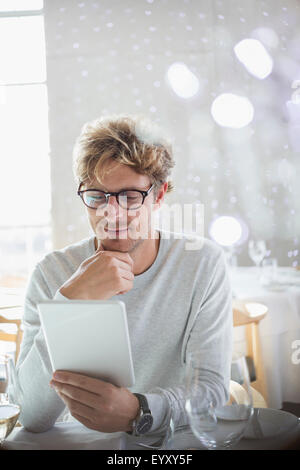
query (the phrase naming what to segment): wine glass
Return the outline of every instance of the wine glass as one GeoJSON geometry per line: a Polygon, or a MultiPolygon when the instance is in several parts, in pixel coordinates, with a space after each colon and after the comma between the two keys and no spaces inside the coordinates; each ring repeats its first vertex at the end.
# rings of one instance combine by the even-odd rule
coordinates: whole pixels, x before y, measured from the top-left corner
{"type": "Polygon", "coordinates": [[[211,396],[207,384],[207,370],[203,369],[200,357],[196,352],[191,354],[187,365],[186,382],[186,402],[185,406],[191,428],[196,437],[208,450],[217,449],[228,449],[234,447],[241,439],[251,419],[253,412],[253,402],[247,365],[244,357],[233,361],[232,365],[236,368],[237,375],[239,382],[233,382],[237,385],[233,394],[231,394],[230,399],[226,404],[218,404],[211,396]]]}
{"type": "Polygon", "coordinates": [[[258,268],[260,264],[266,255],[267,251],[267,249],[266,244],[264,240],[249,240],[248,247],[248,253],[251,259],[255,264],[257,268],[258,268]]]}
{"type": "Polygon", "coordinates": [[[14,428],[17,422],[18,418],[20,414],[20,407],[17,405],[10,402],[7,391],[10,383],[12,379],[12,373],[13,375],[12,366],[14,369],[13,358],[6,354],[0,356],[0,448],[2,447],[3,443],[8,436],[14,428]]]}

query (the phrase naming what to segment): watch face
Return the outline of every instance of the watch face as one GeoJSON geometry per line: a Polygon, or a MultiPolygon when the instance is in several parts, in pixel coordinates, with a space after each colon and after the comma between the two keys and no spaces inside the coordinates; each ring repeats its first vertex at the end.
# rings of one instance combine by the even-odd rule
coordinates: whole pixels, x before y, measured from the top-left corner
{"type": "Polygon", "coordinates": [[[153,416],[150,414],[144,414],[140,419],[136,427],[136,432],[139,434],[144,434],[148,432],[151,428],[153,423],[153,416]]]}

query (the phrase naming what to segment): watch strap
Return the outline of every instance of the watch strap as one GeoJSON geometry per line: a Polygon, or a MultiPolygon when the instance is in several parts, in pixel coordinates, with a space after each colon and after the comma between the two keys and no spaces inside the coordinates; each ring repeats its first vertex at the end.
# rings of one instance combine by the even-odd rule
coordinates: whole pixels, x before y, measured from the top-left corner
{"type": "Polygon", "coordinates": [[[134,393],[134,395],[138,398],[142,412],[144,413],[142,414],[149,413],[151,414],[151,412],[149,408],[148,402],[145,396],[141,394],[137,393],[134,393]]]}
{"type": "Polygon", "coordinates": [[[133,393],[138,399],[140,407],[139,417],[134,420],[132,425],[133,429],[132,431],[127,431],[127,434],[131,435],[135,435],[135,432],[136,426],[140,418],[145,414],[150,414],[151,416],[151,411],[150,411],[147,399],[144,395],[137,393],[133,393]]]}

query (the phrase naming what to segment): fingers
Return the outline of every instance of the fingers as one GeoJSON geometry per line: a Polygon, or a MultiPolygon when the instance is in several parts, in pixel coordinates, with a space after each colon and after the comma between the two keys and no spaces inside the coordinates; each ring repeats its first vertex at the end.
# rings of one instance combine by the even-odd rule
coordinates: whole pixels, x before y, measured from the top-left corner
{"type": "Polygon", "coordinates": [[[125,253],[114,251],[99,250],[91,257],[89,258],[90,260],[99,258],[104,255],[104,256],[108,256],[116,258],[121,262],[124,267],[128,269],[128,265],[132,271],[134,262],[133,261],[131,257],[128,253],[125,253]]]}
{"type": "Polygon", "coordinates": [[[116,258],[123,263],[129,265],[129,266],[132,271],[133,267],[133,261],[131,257],[128,253],[115,252],[109,251],[110,252],[105,252],[112,256],[116,258]]]}
{"type": "MultiPolygon", "coordinates": [[[[77,374],[67,372],[67,373],[59,371],[60,372],[55,374],[60,377],[60,380],[64,379],[65,382],[60,382],[57,380],[51,380],[50,384],[55,390],[58,395],[63,401],[68,408],[72,416],[87,427],[96,430],[105,430],[110,425],[112,409],[112,406],[109,400],[101,397],[99,390],[105,391],[108,397],[112,395],[111,391],[116,388],[111,384],[97,379],[98,385],[97,390],[97,394],[69,384],[74,383],[89,387],[95,387],[95,380],[88,377],[77,374]],[[107,424],[107,416],[109,416],[109,421],[107,424]],[[67,381],[71,383],[66,383],[67,381]]],[[[115,430],[113,427],[112,432],[115,430]]]]}
{"type": "Polygon", "coordinates": [[[81,389],[94,393],[98,395],[104,395],[110,392],[113,385],[107,382],[80,374],[67,371],[56,371],[53,375],[53,380],[56,382],[61,382],[65,384],[72,385],[81,389]]]}
{"type": "Polygon", "coordinates": [[[60,397],[64,402],[73,416],[75,414],[91,422],[94,421],[95,417],[95,409],[88,406],[84,404],[71,399],[71,398],[64,394],[58,390],[57,391],[57,392],[60,397]]]}
{"type": "Polygon", "coordinates": [[[96,252],[94,256],[98,257],[103,255],[108,256],[112,256],[115,258],[116,258],[124,263],[128,264],[132,269],[133,267],[133,260],[131,257],[128,253],[123,253],[120,251],[112,251],[104,250],[100,250],[96,252]]]}
{"type": "Polygon", "coordinates": [[[132,268],[130,264],[125,262],[122,260],[118,259],[118,266],[124,270],[127,270],[128,272],[132,272],[132,268]]]}
{"type": "Polygon", "coordinates": [[[66,371],[55,371],[53,378],[50,383],[55,389],[58,395],[66,405],[73,416],[80,422],[89,428],[104,432],[109,432],[126,431],[129,427],[129,425],[138,412],[139,404],[137,398],[128,390],[121,387],[117,387],[113,384],[96,379],[77,373],[66,371]]]}
{"type": "Polygon", "coordinates": [[[58,382],[52,380],[50,383],[52,388],[53,386],[59,395],[63,395],[66,400],[72,400],[86,405],[91,408],[97,408],[101,399],[98,394],[92,393],[69,384],[58,382]]]}
{"type": "Polygon", "coordinates": [[[126,269],[119,269],[120,274],[122,277],[123,278],[130,281],[133,281],[135,276],[133,275],[135,274],[131,273],[133,272],[126,269]]]}

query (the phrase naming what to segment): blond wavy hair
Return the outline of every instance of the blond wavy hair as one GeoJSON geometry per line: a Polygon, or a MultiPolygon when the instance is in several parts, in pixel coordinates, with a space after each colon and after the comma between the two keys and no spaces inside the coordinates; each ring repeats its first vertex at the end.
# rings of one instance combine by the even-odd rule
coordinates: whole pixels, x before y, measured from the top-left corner
{"type": "Polygon", "coordinates": [[[96,178],[101,183],[103,178],[109,171],[109,164],[113,161],[129,166],[140,174],[148,175],[154,187],[154,195],[164,182],[168,182],[167,192],[171,192],[175,188],[169,178],[171,171],[175,164],[173,157],[172,145],[170,140],[158,126],[142,115],[132,116],[120,114],[103,117],[87,123],[83,127],[74,147],[73,156],[73,169],[75,178],[78,183],[90,183],[96,178]]]}

